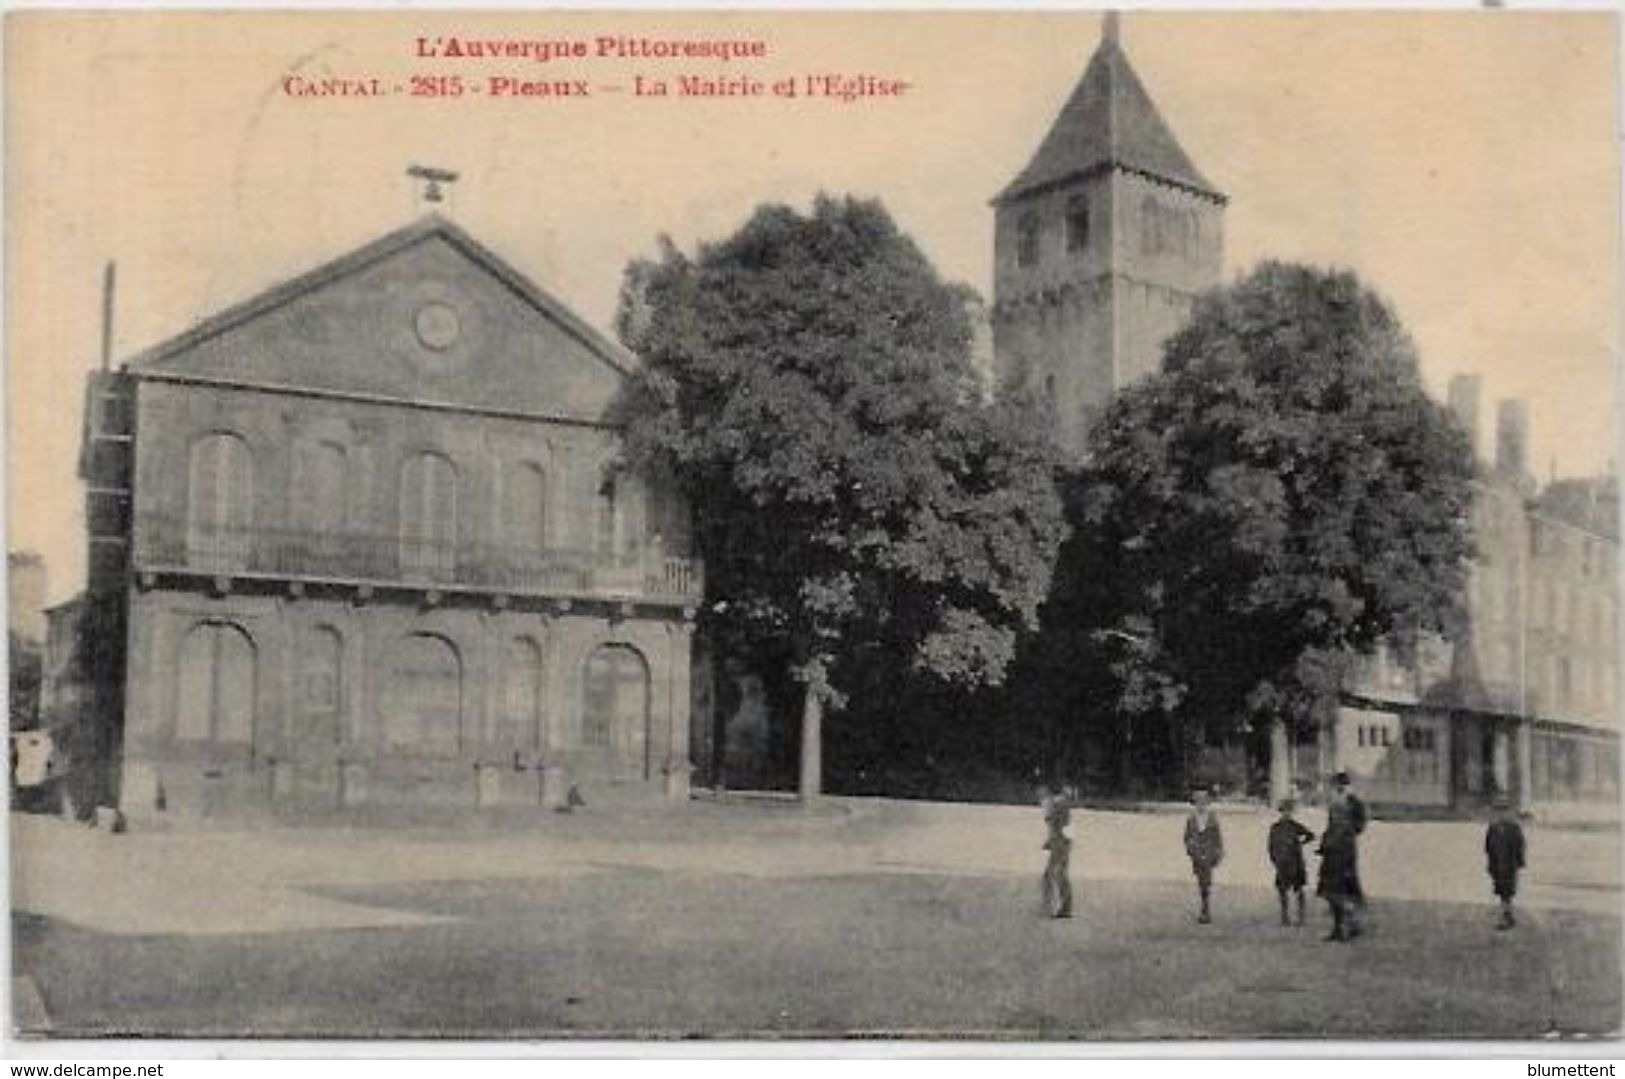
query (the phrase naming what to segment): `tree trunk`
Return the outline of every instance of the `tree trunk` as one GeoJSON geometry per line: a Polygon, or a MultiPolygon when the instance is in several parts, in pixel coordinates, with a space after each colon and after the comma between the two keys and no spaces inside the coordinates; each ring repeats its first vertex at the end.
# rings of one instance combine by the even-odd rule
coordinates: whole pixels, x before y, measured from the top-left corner
{"type": "Polygon", "coordinates": [[[809,806],[822,795],[822,774],[821,743],[823,708],[823,697],[818,688],[810,682],[804,686],[804,699],[802,716],[799,793],[803,804],[809,806]]]}
{"type": "Polygon", "coordinates": [[[1269,735],[1269,797],[1272,805],[1276,805],[1293,796],[1292,779],[1291,742],[1285,717],[1276,716],[1270,720],[1269,735]]]}
{"type": "Polygon", "coordinates": [[[1115,794],[1124,795],[1135,793],[1131,789],[1136,771],[1134,759],[1133,717],[1124,714],[1115,725],[1116,736],[1113,744],[1115,777],[1115,794]]]}

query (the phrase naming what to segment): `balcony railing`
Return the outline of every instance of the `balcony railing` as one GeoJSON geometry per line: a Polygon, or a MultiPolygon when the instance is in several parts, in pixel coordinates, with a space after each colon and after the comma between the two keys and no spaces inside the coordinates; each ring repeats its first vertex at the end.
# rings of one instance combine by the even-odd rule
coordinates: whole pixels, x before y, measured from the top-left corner
{"type": "Polygon", "coordinates": [[[246,575],[295,579],[477,589],[503,593],[697,602],[704,590],[701,566],[692,559],[667,557],[650,547],[617,557],[581,549],[544,549],[493,544],[460,544],[439,538],[350,531],[324,531],[288,528],[207,528],[169,515],[141,514],[137,520],[134,566],[138,570],[195,572],[213,575],[246,575]]]}

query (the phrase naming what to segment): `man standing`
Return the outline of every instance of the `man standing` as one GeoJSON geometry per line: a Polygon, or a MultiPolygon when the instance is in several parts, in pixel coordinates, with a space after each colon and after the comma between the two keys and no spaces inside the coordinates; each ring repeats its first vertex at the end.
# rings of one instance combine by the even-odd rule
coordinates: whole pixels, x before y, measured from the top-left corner
{"type": "Polygon", "coordinates": [[[1321,862],[1317,893],[1328,901],[1334,921],[1333,929],[1327,940],[1351,940],[1362,933],[1358,914],[1365,903],[1358,870],[1358,836],[1365,829],[1367,818],[1365,804],[1352,792],[1350,775],[1340,771],[1334,778],[1327,816],[1327,824],[1320,846],[1321,862]]]}
{"type": "Polygon", "coordinates": [[[1043,792],[1041,801],[1047,833],[1043,848],[1049,855],[1042,881],[1042,894],[1045,913],[1053,918],[1070,918],[1072,914],[1072,892],[1069,878],[1070,838],[1065,835],[1065,829],[1071,821],[1070,804],[1071,800],[1066,791],[1058,787],[1047,787],[1043,792]]]}
{"type": "Polygon", "coordinates": [[[1210,898],[1213,870],[1221,861],[1224,853],[1222,836],[1216,813],[1211,809],[1209,795],[1205,789],[1197,789],[1192,796],[1193,808],[1186,821],[1184,836],[1184,843],[1197,884],[1200,903],[1199,924],[1211,923],[1210,898]]]}
{"type": "Polygon", "coordinates": [[[1501,904],[1501,918],[1497,928],[1501,930],[1512,929],[1516,924],[1513,906],[1518,874],[1524,867],[1526,846],[1524,834],[1516,818],[1510,799],[1505,795],[1499,795],[1494,800],[1495,818],[1487,829],[1485,843],[1488,873],[1491,878],[1493,889],[1501,904]]]}

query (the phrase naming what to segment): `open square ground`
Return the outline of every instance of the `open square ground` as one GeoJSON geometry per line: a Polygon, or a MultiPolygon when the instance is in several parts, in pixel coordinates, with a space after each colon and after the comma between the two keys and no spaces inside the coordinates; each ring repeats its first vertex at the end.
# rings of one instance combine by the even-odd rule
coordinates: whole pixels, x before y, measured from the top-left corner
{"type": "Polygon", "coordinates": [[[1349,946],[1323,942],[1327,918],[1312,899],[1308,926],[1280,927],[1263,845],[1268,816],[1248,810],[1224,815],[1229,855],[1219,872],[1214,925],[1197,925],[1176,814],[1081,812],[1074,827],[1078,917],[1054,922],[1038,913],[1041,825],[1034,809],[834,799],[818,813],[755,805],[694,804],[674,816],[592,814],[388,826],[331,823],[262,830],[177,830],[116,836],[42,818],[13,817],[16,1020],[25,1032],[59,1036],[502,1038],[879,1036],[1121,1039],[1294,1037],[1503,1038],[1613,1034],[1620,1025],[1619,833],[1534,828],[1518,929],[1499,933],[1482,863],[1481,824],[1375,822],[1361,851],[1371,903],[1369,934],[1349,946]]]}

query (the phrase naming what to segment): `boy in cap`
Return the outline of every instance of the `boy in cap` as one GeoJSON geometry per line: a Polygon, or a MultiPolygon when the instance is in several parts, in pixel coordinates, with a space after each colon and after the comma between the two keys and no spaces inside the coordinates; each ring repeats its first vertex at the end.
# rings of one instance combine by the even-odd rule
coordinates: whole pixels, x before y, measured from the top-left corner
{"type": "Polygon", "coordinates": [[[1062,789],[1054,786],[1043,788],[1041,803],[1048,835],[1042,847],[1049,855],[1042,880],[1042,896],[1045,913],[1054,918],[1070,918],[1072,914],[1072,894],[1069,876],[1069,861],[1072,842],[1063,830],[1070,824],[1070,800],[1062,789]]]}
{"type": "Polygon", "coordinates": [[[1485,842],[1487,868],[1495,893],[1501,903],[1501,918],[1496,929],[1508,930],[1516,926],[1513,906],[1518,872],[1525,866],[1525,837],[1513,811],[1510,799],[1499,794],[1494,800],[1495,818],[1488,827],[1485,842]]]}
{"type": "Polygon", "coordinates": [[[1198,788],[1192,795],[1193,808],[1187,819],[1184,834],[1184,843],[1198,887],[1200,906],[1198,924],[1211,923],[1210,898],[1213,870],[1221,861],[1224,853],[1222,836],[1217,815],[1211,809],[1208,791],[1198,788]]]}
{"type": "Polygon", "coordinates": [[[1279,818],[1271,827],[1268,837],[1268,853],[1275,870],[1275,883],[1279,898],[1281,925],[1292,924],[1289,918],[1289,893],[1296,896],[1296,925],[1303,926],[1305,918],[1305,902],[1304,893],[1307,877],[1303,846],[1314,839],[1314,833],[1294,819],[1295,802],[1288,797],[1279,804],[1279,818]]]}

